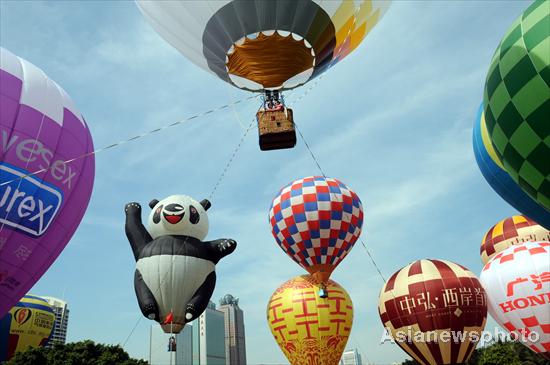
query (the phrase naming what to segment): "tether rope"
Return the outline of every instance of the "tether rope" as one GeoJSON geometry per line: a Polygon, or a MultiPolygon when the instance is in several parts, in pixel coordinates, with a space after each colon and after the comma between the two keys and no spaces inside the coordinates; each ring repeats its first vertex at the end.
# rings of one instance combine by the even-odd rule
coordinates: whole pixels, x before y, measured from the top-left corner
{"type": "MultiPolygon", "coordinates": [[[[320,172],[325,179],[327,178],[320,164],[318,159],[313,152],[310,147],[297,125],[295,125],[296,130],[297,130],[314,162],[320,172]]],[[[360,235],[358,239],[361,244],[365,250],[371,261],[384,283],[386,283],[386,280],[379,267],[366,245],[361,236],[360,235]]]]}
{"type": "MultiPolygon", "coordinates": [[[[62,161],[67,164],[86,157],[111,149],[118,147],[125,144],[145,137],[164,130],[184,123],[196,119],[200,118],[215,112],[223,110],[240,103],[257,98],[257,95],[251,95],[251,96],[206,111],[201,113],[196,114],[178,121],[159,127],[121,141],[107,145],[103,147],[70,159],[62,161]]],[[[20,180],[48,171],[52,167],[47,167],[21,176],[15,179],[10,180],[6,182],[0,183],[0,187],[6,185],[12,182],[20,180]]]]}

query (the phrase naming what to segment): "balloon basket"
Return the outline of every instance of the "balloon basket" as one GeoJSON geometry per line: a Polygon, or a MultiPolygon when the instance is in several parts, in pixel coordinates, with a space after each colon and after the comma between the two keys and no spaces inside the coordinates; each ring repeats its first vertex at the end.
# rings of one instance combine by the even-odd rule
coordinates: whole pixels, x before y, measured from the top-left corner
{"type": "Polygon", "coordinates": [[[166,324],[161,324],[161,328],[163,329],[164,333],[175,334],[180,333],[183,328],[184,328],[185,324],[173,323],[168,323],[166,324]]]}
{"type": "Polygon", "coordinates": [[[296,134],[293,121],[293,113],[291,109],[287,108],[281,110],[261,110],[256,115],[258,124],[259,138],[259,143],[261,151],[271,150],[293,148],[296,143],[296,134]]]}

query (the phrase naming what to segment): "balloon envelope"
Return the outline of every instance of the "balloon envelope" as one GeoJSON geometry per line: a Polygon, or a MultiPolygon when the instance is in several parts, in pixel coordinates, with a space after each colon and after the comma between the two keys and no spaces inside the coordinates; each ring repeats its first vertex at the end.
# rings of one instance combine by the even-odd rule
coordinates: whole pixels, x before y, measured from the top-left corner
{"type": "Polygon", "coordinates": [[[535,200],[525,193],[506,171],[493,146],[488,133],[483,112],[483,106],[480,106],[474,126],[473,131],[473,147],[476,160],[479,168],[488,183],[493,189],[500,196],[513,207],[546,228],[550,230],[550,212],[537,203],[535,200]]]}
{"type": "Polygon", "coordinates": [[[487,306],[485,292],[476,276],[470,271],[462,266],[448,261],[423,259],[414,262],[395,273],[390,277],[380,293],[379,312],[383,324],[400,347],[421,364],[431,364],[435,365],[465,363],[471,355],[484,328],[487,314],[487,306]]]}
{"type": "Polygon", "coordinates": [[[216,75],[223,80],[240,88],[251,90],[274,89],[288,89],[298,86],[319,75],[344,58],[356,48],[379,21],[389,5],[389,1],[349,1],[345,0],[327,1],[285,1],[243,0],[200,2],[190,1],[153,1],[137,0],[137,5],[151,26],[169,43],[198,66],[216,75]]]}
{"type": "Polygon", "coordinates": [[[326,281],[336,266],[344,259],[359,237],[363,221],[363,208],[358,195],[337,179],[314,176],[296,180],[281,189],[272,202],[269,214],[269,218],[272,228],[272,233],[279,245],[287,255],[320,281],[326,281]]]}
{"type": "Polygon", "coordinates": [[[520,342],[550,360],[550,242],[541,242],[527,242],[509,247],[495,256],[484,267],[480,277],[481,282],[487,293],[490,314],[500,326],[522,339],[520,342]],[[528,334],[534,332],[537,336],[528,334]]]}
{"type": "Polygon", "coordinates": [[[50,266],[66,245],[82,219],[91,195],[94,175],[94,155],[68,162],[64,162],[93,151],[92,139],[86,123],[70,98],[62,88],[46,76],[39,68],[0,47],[0,137],[2,141],[0,153],[0,315],[5,314],[25,294],[50,266]]]}
{"type": "Polygon", "coordinates": [[[487,264],[493,256],[513,245],[517,245],[527,241],[550,241],[550,231],[528,218],[524,216],[518,215],[507,218],[499,222],[489,229],[483,238],[480,250],[481,257],[483,264],[487,264]]]}
{"type": "Polygon", "coordinates": [[[484,111],[489,135],[499,159],[503,162],[505,169],[521,188],[543,207],[550,211],[550,117],[550,78],[548,72],[550,68],[550,2],[543,0],[536,0],[513,23],[501,41],[493,57],[486,80],[484,96],[484,111]]]}
{"type": "Polygon", "coordinates": [[[351,300],[345,289],[330,279],[327,284],[328,298],[319,298],[319,285],[310,275],[302,275],[294,278],[286,282],[277,289],[270,298],[267,309],[267,319],[272,333],[281,349],[291,364],[337,365],[345,348],[351,330],[353,319],[353,308],[351,300]]]}
{"type": "Polygon", "coordinates": [[[26,350],[30,347],[33,348],[45,345],[50,337],[55,321],[55,315],[51,307],[45,299],[30,295],[25,295],[0,321],[0,361],[5,361],[9,359],[17,352],[26,350]]]}

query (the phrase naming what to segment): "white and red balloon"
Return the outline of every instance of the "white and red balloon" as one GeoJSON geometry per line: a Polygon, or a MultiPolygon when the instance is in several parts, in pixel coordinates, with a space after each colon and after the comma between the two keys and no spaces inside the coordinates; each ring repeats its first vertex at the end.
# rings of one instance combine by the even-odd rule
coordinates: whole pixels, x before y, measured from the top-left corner
{"type": "Polygon", "coordinates": [[[511,333],[524,344],[544,357],[550,360],[550,242],[540,241],[542,242],[527,242],[512,246],[494,256],[485,266],[481,272],[480,280],[487,293],[490,314],[500,325],[511,333]]]}

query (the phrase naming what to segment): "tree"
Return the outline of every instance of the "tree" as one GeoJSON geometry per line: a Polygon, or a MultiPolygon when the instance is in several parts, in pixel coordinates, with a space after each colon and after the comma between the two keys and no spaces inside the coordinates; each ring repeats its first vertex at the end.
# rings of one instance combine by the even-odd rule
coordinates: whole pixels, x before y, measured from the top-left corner
{"type": "Polygon", "coordinates": [[[134,365],[147,365],[147,361],[133,359],[125,352],[123,348],[117,345],[113,345],[95,344],[93,341],[87,340],[85,341],[70,343],[65,345],[57,344],[52,348],[44,348],[42,347],[30,349],[24,352],[19,352],[5,364],[8,365],[23,365],[32,364],[55,365],[134,365]]]}
{"type": "Polygon", "coordinates": [[[483,350],[476,365],[498,365],[502,364],[515,365],[521,365],[522,363],[518,355],[510,342],[501,342],[499,341],[483,349],[483,350]]]}

